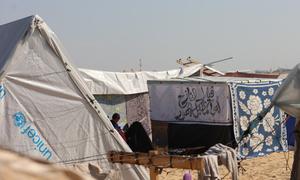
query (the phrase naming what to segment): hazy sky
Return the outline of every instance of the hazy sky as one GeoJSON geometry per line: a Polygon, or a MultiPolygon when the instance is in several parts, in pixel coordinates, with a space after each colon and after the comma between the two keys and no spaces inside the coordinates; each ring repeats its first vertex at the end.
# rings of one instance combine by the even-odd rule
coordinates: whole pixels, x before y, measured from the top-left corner
{"type": "Polygon", "coordinates": [[[117,1],[111,0],[104,1],[98,0],[79,1],[71,0],[51,0],[46,1],[36,0],[0,0],[0,25],[20,18],[34,14],[40,15],[60,38],[71,57],[72,62],[79,67],[94,69],[117,71],[133,69],[138,69],[138,61],[142,58],[143,70],[165,70],[177,67],[176,60],[190,56],[199,59],[204,63],[232,56],[234,60],[230,62],[220,64],[216,67],[222,70],[270,69],[280,67],[292,67],[300,61],[300,1],[278,0],[220,0],[216,1],[210,0],[205,1],[197,0],[154,0],[150,1],[134,0],[121,0],[117,1]]]}

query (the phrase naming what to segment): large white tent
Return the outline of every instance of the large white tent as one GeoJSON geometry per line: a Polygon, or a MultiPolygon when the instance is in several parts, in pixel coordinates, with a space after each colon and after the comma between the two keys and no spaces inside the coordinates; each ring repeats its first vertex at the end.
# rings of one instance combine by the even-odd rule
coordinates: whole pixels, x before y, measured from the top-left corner
{"type": "Polygon", "coordinates": [[[40,17],[36,16],[32,16],[7,24],[0,26],[0,84],[0,145],[26,155],[40,157],[48,160],[54,163],[74,165],[85,165],[89,163],[97,164],[102,172],[107,172],[114,170],[124,179],[148,179],[147,173],[145,169],[139,166],[123,165],[122,166],[109,163],[105,154],[110,150],[131,151],[118,133],[114,129],[106,115],[100,106],[96,101],[77,71],[67,58],[57,37],[40,17]]]}

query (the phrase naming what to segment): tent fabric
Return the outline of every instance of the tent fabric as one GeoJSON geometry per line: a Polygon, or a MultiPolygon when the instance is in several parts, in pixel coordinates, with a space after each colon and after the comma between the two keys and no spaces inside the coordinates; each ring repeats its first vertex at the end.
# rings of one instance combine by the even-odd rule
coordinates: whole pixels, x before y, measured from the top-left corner
{"type": "Polygon", "coordinates": [[[0,180],[13,180],[22,179],[31,180],[44,179],[44,180],[48,179],[71,180],[93,180],[93,178],[89,176],[82,176],[77,173],[73,170],[58,166],[42,160],[28,157],[22,155],[17,153],[10,150],[2,149],[1,147],[0,152],[0,180]]]}
{"type": "Polygon", "coordinates": [[[219,125],[232,125],[232,118],[230,104],[230,98],[229,89],[226,83],[208,83],[204,82],[200,83],[190,82],[188,83],[154,83],[149,84],[149,93],[151,101],[150,100],[151,118],[152,120],[156,120],[172,122],[183,122],[196,122],[200,124],[219,125]]]}
{"type": "Polygon", "coordinates": [[[174,78],[181,78],[191,76],[203,67],[200,63],[199,65],[166,71],[152,71],[130,72],[112,72],[92,70],[84,69],[80,69],[80,72],[84,79],[87,85],[93,94],[123,94],[125,95],[143,93],[148,92],[147,84],[147,80],[167,79],[174,78]]]}
{"type": "Polygon", "coordinates": [[[288,114],[296,118],[300,117],[300,110],[299,112],[300,104],[300,90],[299,92],[300,84],[300,64],[297,64],[289,74],[287,77],[283,82],[281,86],[276,92],[272,101],[273,101],[275,105],[279,107],[288,114]]]}
{"type": "Polygon", "coordinates": [[[216,125],[194,124],[184,124],[172,123],[168,123],[168,149],[192,148],[196,148],[202,147],[200,152],[204,152],[210,147],[218,143],[226,144],[232,147],[234,146],[233,141],[234,141],[233,126],[231,125],[216,125]]]}
{"type": "Polygon", "coordinates": [[[288,146],[290,146],[294,147],[295,145],[295,137],[294,133],[295,129],[296,118],[292,117],[293,116],[288,116],[286,120],[286,122],[287,136],[288,146]]]}
{"type": "Polygon", "coordinates": [[[138,122],[140,122],[147,133],[147,134],[151,134],[151,130],[150,111],[150,106],[149,97],[148,93],[141,93],[139,94],[134,94],[125,96],[126,102],[126,107],[127,121],[129,125],[130,125],[137,121],[138,122]]]}
{"type": "MultiPolygon", "coordinates": [[[[297,64],[289,74],[284,81],[281,86],[276,92],[272,101],[272,102],[275,106],[279,107],[283,110],[288,114],[296,118],[295,135],[296,142],[300,142],[300,133],[299,135],[300,125],[299,121],[300,113],[300,90],[299,92],[300,84],[300,64],[297,64]]],[[[299,179],[300,177],[300,163],[299,165],[300,154],[299,147],[300,147],[298,143],[296,143],[296,146],[294,155],[294,159],[291,176],[291,179],[299,179]]]]}
{"type": "Polygon", "coordinates": [[[64,52],[58,39],[55,35],[41,18],[37,16],[32,16],[7,24],[0,26],[0,66],[1,77],[0,81],[1,85],[0,112],[0,144],[5,147],[27,155],[46,159],[54,163],[58,163],[68,165],[78,165],[88,162],[92,162],[98,165],[103,172],[109,171],[113,169],[119,172],[124,179],[147,179],[149,178],[145,169],[139,166],[125,165],[117,165],[109,163],[105,157],[107,152],[111,150],[120,151],[131,151],[127,144],[123,141],[120,135],[115,131],[105,113],[96,101],[77,71],[70,63],[64,52]]]}
{"type": "MultiPolygon", "coordinates": [[[[236,141],[239,142],[244,133],[248,128],[249,124],[255,119],[260,112],[267,108],[271,105],[271,100],[276,90],[280,85],[280,82],[270,82],[268,83],[258,83],[254,84],[244,83],[230,83],[231,90],[232,94],[232,106],[233,114],[234,130],[236,141]]],[[[238,148],[239,156],[243,158],[262,156],[274,152],[283,151],[287,151],[286,129],[284,123],[282,123],[283,119],[283,113],[278,107],[273,107],[267,114],[263,120],[251,132],[251,133],[240,142],[238,148]]]]}

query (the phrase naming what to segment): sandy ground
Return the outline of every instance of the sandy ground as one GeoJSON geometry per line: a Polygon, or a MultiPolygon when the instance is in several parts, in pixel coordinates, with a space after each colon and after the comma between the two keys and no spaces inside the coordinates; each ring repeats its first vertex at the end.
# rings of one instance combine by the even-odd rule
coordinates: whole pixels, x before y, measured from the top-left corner
{"type": "MultiPolygon", "coordinates": [[[[267,180],[271,179],[282,180],[287,180],[290,176],[293,159],[293,151],[284,153],[274,153],[270,155],[263,157],[255,158],[242,161],[241,164],[245,171],[243,172],[239,171],[239,180],[267,180]]],[[[158,176],[160,180],[181,180],[185,171],[187,170],[177,169],[164,169],[162,173],[158,176]]],[[[220,165],[220,172],[222,179],[230,180],[232,176],[228,175],[227,169],[220,165]]],[[[192,173],[193,180],[197,179],[197,171],[191,171],[192,173]]]]}

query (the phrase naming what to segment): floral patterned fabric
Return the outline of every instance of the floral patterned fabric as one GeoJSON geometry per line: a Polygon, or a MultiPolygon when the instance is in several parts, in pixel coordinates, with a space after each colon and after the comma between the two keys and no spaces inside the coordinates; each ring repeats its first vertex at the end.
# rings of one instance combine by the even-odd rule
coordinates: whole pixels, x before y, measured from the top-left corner
{"type": "Polygon", "coordinates": [[[236,140],[239,144],[238,145],[238,153],[241,158],[247,158],[252,157],[263,156],[272,152],[285,151],[287,150],[286,130],[285,124],[281,123],[283,119],[283,113],[278,107],[274,107],[269,111],[261,122],[253,129],[252,129],[250,134],[248,135],[240,142],[240,140],[243,134],[247,129],[249,125],[257,116],[260,113],[265,109],[268,108],[271,103],[271,100],[276,90],[279,86],[281,82],[268,82],[270,83],[254,84],[230,83],[232,97],[234,132],[236,140]]]}

